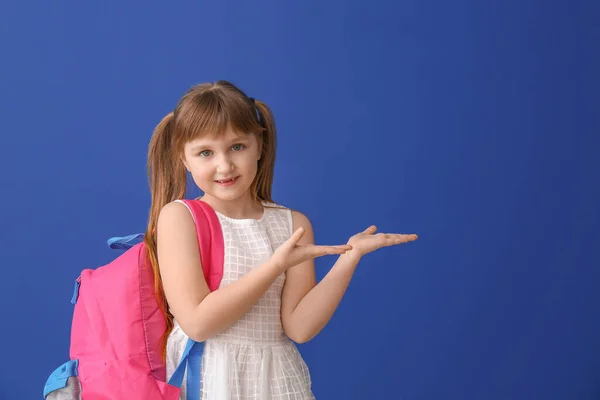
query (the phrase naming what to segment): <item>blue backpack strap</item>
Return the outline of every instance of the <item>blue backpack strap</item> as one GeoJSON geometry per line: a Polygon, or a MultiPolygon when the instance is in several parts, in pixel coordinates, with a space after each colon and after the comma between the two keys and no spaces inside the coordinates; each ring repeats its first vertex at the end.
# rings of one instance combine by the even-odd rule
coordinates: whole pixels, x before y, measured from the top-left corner
{"type": "Polygon", "coordinates": [[[137,233],[139,234],[134,234],[122,237],[113,237],[108,239],[107,243],[110,249],[114,249],[127,250],[139,243],[142,242],[145,235],[144,233],[137,233]]]}
{"type": "Polygon", "coordinates": [[[46,383],[44,387],[43,395],[45,399],[51,392],[67,387],[68,378],[78,376],[78,360],[70,360],[59,367],[54,371],[51,374],[48,378],[46,383]]]}
{"type": "Polygon", "coordinates": [[[75,305],[77,302],[77,298],[78,300],[80,285],[81,279],[79,276],[75,281],[73,292],[73,297],[72,295],[71,303],[75,305]]]}
{"type": "Polygon", "coordinates": [[[181,388],[183,381],[184,375],[187,366],[186,392],[187,390],[186,400],[200,400],[200,384],[201,360],[204,348],[204,342],[196,342],[189,338],[178,366],[171,377],[168,383],[171,385],[181,388]]]}

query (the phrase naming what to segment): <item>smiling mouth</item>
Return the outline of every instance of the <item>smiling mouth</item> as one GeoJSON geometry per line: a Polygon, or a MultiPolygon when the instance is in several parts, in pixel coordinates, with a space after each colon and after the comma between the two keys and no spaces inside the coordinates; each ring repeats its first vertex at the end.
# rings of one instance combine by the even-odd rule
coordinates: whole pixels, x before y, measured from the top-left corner
{"type": "Polygon", "coordinates": [[[235,181],[240,177],[238,176],[236,177],[224,180],[216,180],[215,182],[223,184],[224,183],[231,183],[235,181]]]}

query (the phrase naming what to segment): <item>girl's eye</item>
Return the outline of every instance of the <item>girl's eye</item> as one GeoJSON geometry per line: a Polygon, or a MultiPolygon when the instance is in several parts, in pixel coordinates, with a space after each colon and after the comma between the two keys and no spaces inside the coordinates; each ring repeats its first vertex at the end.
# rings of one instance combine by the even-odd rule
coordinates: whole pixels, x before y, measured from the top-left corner
{"type": "MultiPolygon", "coordinates": [[[[246,147],[245,145],[241,144],[236,144],[232,146],[233,151],[240,151],[246,147]]],[[[205,150],[199,153],[199,156],[204,157],[208,157],[213,154],[211,150],[205,150]]]]}

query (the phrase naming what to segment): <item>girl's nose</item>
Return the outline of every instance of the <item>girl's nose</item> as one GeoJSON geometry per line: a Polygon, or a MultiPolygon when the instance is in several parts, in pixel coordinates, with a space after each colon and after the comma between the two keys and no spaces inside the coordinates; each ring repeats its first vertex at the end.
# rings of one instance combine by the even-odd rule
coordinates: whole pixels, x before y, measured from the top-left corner
{"type": "Polygon", "coordinates": [[[233,171],[235,168],[233,163],[232,160],[227,157],[221,157],[218,162],[217,169],[219,173],[227,173],[233,171]]]}

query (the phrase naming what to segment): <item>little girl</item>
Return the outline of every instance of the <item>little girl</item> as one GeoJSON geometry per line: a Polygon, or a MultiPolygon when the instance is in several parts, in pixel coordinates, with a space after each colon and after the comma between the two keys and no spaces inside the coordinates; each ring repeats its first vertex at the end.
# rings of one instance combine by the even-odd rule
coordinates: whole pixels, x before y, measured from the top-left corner
{"type": "MultiPolygon", "coordinates": [[[[376,234],[374,226],[351,237],[347,244],[332,246],[315,245],[310,221],[301,213],[276,204],[271,198],[276,146],[275,122],[267,105],[248,96],[228,81],[193,86],[182,98],[173,111],[160,122],[151,139],[148,162],[152,199],[148,229],[145,238],[156,277],[157,293],[167,320],[163,349],[167,363],[167,380],[172,375],[180,360],[188,338],[205,343],[201,376],[201,398],[206,400],[221,399],[302,400],[314,398],[309,371],[294,343],[304,343],[319,333],[330,319],[338,305],[362,256],[379,248],[415,240],[417,235],[376,234]],[[177,201],[185,196],[187,171],[204,194],[198,201],[204,201],[215,210],[223,231],[225,255],[223,277],[218,289],[211,293],[203,275],[193,218],[185,203],[177,201]],[[340,257],[322,281],[316,284],[313,258],[334,254],[340,257]]],[[[181,398],[186,399],[184,383],[181,398]]]]}

